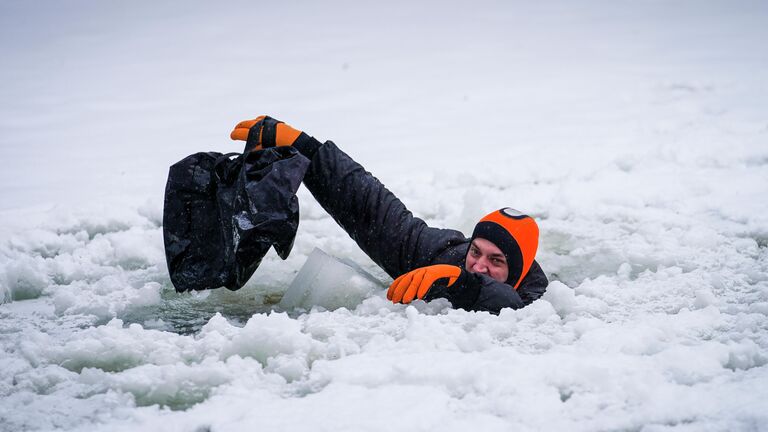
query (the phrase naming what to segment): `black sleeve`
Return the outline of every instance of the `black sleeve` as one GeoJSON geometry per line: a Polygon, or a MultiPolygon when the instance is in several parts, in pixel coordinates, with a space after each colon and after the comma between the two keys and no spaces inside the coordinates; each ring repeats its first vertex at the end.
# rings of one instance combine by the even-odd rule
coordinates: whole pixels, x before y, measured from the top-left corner
{"type": "Polygon", "coordinates": [[[304,184],[320,204],[374,262],[382,267],[393,279],[411,270],[431,264],[434,258],[444,253],[447,249],[466,241],[463,234],[455,230],[431,228],[421,219],[413,216],[403,203],[377,179],[330,141],[321,144],[313,139],[314,143],[301,136],[300,151],[311,158],[311,164],[304,178],[304,184]]]}

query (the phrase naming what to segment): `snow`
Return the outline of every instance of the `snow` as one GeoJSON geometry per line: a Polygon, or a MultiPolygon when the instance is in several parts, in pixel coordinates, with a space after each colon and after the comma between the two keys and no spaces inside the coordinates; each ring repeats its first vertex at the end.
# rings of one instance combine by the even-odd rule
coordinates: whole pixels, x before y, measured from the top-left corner
{"type": "Polygon", "coordinates": [[[255,430],[544,430],[741,431],[768,430],[768,124],[767,5],[750,1],[602,2],[385,2],[369,4],[341,1],[274,4],[188,2],[118,3],[77,0],[65,2],[0,2],[0,312],[0,430],[220,431],[255,430]],[[365,298],[325,307],[280,308],[279,301],[315,248],[357,263],[385,287],[390,281],[356,246],[303,188],[299,192],[302,219],[292,255],[284,262],[270,252],[244,289],[177,294],[169,283],[162,243],[162,196],[168,165],[196,151],[238,151],[227,135],[236,122],[265,112],[323,139],[331,139],[371,171],[429,224],[470,232],[478,217],[507,205],[535,216],[542,232],[538,260],[552,282],[543,298],[524,309],[492,315],[450,309],[444,300],[393,306],[380,288],[365,298]]]}

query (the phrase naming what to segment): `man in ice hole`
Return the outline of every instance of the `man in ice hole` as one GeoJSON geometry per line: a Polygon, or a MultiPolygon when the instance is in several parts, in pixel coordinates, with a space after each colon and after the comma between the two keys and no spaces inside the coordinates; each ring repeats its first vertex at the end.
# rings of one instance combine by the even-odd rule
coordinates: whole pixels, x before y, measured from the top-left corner
{"type": "Polygon", "coordinates": [[[231,139],[246,141],[246,152],[276,146],[292,146],[312,162],[302,182],[321,205],[375,263],[385,270],[394,280],[387,293],[387,298],[396,303],[409,303],[415,299],[446,298],[454,308],[495,313],[504,308],[522,308],[542,296],[548,284],[547,278],[535,258],[538,242],[538,227],[533,219],[510,208],[504,208],[488,214],[479,221],[469,239],[457,230],[430,228],[422,219],[414,217],[401,201],[373,176],[330,141],[322,143],[305,133],[266,115],[238,123],[231,134],[231,139]]]}

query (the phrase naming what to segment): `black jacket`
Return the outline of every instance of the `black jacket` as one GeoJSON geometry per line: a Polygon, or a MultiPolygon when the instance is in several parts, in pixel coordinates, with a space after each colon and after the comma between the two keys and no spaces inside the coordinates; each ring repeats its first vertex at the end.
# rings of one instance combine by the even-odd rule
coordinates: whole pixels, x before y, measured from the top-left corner
{"type": "MultiPolygon", "coordinates": [[[[321,205],[375,263],[384,269],[393,279],[414,269],[435,264],[451,264],[464,269],[470,240],[459,231],[429,227],[423,220],[414,216],[397,197],[372,175],[330,141],[322,144],[303,133],[295,146],[312,161],[303,182],[321,205]]],[[[503,307],[520,308],[542,296],[548,284],[547,278],[538,263],[534,261],[528,273],[516,290],[511,286],[484,275],[464,271],[459,280],[449,288],[437,286],[431,289],[427,298],[446,297],[455,308],[498,313],[503,307]]]]}

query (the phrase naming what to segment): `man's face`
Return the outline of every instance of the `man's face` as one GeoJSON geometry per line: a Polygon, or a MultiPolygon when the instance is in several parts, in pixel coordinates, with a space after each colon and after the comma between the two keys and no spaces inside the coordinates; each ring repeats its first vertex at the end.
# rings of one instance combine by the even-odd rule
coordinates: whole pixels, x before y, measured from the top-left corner
{"type": "Polygon", "coordinates": [[[465,268],[468,272],[485,274],[500,282],[506,282],[509,272],[509,270],[505,255],[497,246],[488,240],[480,238],[475,238],[470,245],[466,260],[465,268]]]}

